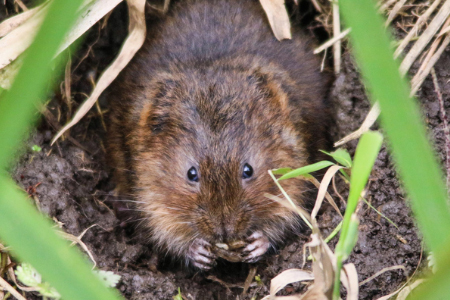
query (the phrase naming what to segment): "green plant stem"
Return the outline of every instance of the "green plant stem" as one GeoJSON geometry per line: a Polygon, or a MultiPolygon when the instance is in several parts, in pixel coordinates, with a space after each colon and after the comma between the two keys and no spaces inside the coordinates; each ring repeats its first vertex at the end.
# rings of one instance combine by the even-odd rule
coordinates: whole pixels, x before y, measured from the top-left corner
{"type": "Polygon", "coordinates": [[[342,220],[336,227],[329,235],[324,241],[326,243],[327,243],[336,236],[339,231],[341,230],[342,226],[342,220]]]}

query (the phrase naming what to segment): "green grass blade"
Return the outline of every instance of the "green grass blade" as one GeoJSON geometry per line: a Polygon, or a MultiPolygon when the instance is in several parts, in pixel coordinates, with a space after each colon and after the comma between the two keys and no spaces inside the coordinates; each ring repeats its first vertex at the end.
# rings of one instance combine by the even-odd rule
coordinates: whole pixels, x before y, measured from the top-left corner
{"type": "Polygon", "coordinates": [[[11,179],[3,176],[0,179],[0,212],[0,236],[12,249],[13,254],[18,256],[21,260],[26,261],[36,268],[45,280],[55,287],[65,300],[88,299],[120,299],[114,290],[108,290],[90,269],[87,259],[81,257],[74,247],[69,247],[69,243],[61,238],[50,228],[52,224],[41,216],[23,192],[19,190],[11,179]]]}
{"type": "Polygon", "coordinates": [[[0,150],[0,170],[6,166],[16,151],[16,149],[25,136],[27,126],[29,126],[31,120],[35,120],[37,116],[34,104],[43,97],[48,80],[52,71],[51,66],[51,62],[56,52],[57,48],[76,17],[75,13],[82,1],[78,0],[65,1],[63,0],[54,0],[49,9],[48,16],[44,21],[33,43],[26,52],[22,66],[14,81],[10,90],[3,92],[0,101],[0,136],[2,143],[0,150]]]}
{"type": "Polygon", "coordinates": [[[426,242],[432,251],[438,250],[449,237],[448,233],[450,229],[450,213],[447,204],[447,195],[442,179],[443,178],[425,134],[425,129],[417,102],[409,96],[409,87],[406,81],[401,78],[398,69],[398,63],[393,61],[393,52],[389,45],[390,40],[384,27],[382,18],[376,13],[375,4],[372,0],[340,0],[341,10],[346,23],[351,29],[352,45],[372,100],[378,99],[381,107],[381,121],[391,145],[396,163],[408,195],[411,199],[413,208],[426,242]]]}
{"type": "MultiPolygon", "coordinates": [[[[347,216],[347,211],[354,212],[361,194],[367,182],[379,151],[380,150],[383,138],[380,132],[370,131],[363,134],[356,149],[350,180],[350,188],[347,206],[345,215],[347,216]]],[[[344,228],[345,226],[345,217],[344,219],[344,228]]]]}
{"type": "Polygon", "coordinates": [[[283,175],[293,170],[290,168],[278,168],[280,169],[276,169],[272,170],[272,174],[279,175],[283,175]]]}
{"type": "Polygon", "coordinates": [[[278,180],[281,180],[288,179],[311,173],[320,170],[329,166],[333,165],[335,164],[329,161],[321,161],[316,163],[299,168],[288,172],[279,178],[278,180]]]}
{"type": "Polygon", "coordinates": [[[342,229],[338,244],[337,245],[335,251],[337,259],[337,268],[333,295],[333,299],[339,299],[340,283],[340,269],[342,266],[342,261],[347,258],[351,250],[355,244],[357,239],[355,232],[357,233],[357,224],[355,230],[355,225],[357,220],[352,222],[352,217],[356,209],[358,201],[363,190],[366,185],[377,156],[381,147],[383,138],[379,132],[369,131],[362,135],[359,142],[355,153],[350,181],[350,190],[345,213],[342,225],[342,229]]]}
{"type": "Polygon", "coordinates": [[[54,0],[33,44],[29,48],[24,58],[23,65],[9,91],[3,92],[0,101],[0,139],[2,147],[0,147],[0,238],[11,247],[14,254],[33,265],[45,279],[55,287],[65,300],[76,299],[119,299],[117,293],[104,287],[91,271],[88,264],[74,248],[70,248],[68,243],[59,238],[51,228],[50,223],[41,216],[26,197],[2,171],[14,155],[16,149],[25,136],[28,127],[31,121],[37,117],[35,104],[38,99],[42,99],[51,73],[51,62],[57,48],[76,17],[75,14],[82,0],[54,0]]]}
{"type": "MultiPolygon", "coordinates": [[[[427,138],[425,129],[417,102],[409,96],[409,86],[405,80],[401,78],[398,70],[399,64],[393,60],[393,52],[390,46],[390,39],[384,27],[382,16],[377,14],[374,0],[340,0],[341,11],[347,26],[352,28],[351,35],[352,44],[356,58],[372,101],[379,100],[381,110],[381,123],[388,137],[399,174],[412,204],[412,208],[429,249],[435,253],[437,267],[445,265],[443,257],[448,257],[448,247],[450,239],[450,213],[447,201],[447,193],[443,181],[443,177],[427,138]]],[[[442,295],[450,296],[450,269],[446,269],[436,276],[426,289],[426,299],[441,299],[442,295]]],[[[418,297],[412,297],[416,299],[425,299],[418,297]]]]}
{"type": "Polygon", "coordinates": [[[352,160],[347,150],[341,148],[330,153],[326,151],[322,150],[320,150],[321,152],[326,154],[330,156],[343,166],[349,168],[351,168],[352,164],[352,160]]]}

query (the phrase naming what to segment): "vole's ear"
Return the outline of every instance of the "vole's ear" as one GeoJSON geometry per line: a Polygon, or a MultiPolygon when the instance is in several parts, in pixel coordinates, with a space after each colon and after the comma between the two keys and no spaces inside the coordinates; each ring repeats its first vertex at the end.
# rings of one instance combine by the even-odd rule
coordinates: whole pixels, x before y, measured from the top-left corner
{"type": "Polygon", "coordinates": [[[147,132],[150,126],[150,130],[153,134],[157,134],[161,132],[169,119],[169,114],[173,102],[171,100],[176,92],[176,88],[178,84],[176,80],[170,76],[161,76],[148,83],[149,85],[146,89],[146,94],[141,100],[142,104],[140,113],[139,124],[139,128],[144,128],[147,132]]]}
{"type": "Polygon", "coordinates": [[[275,68],[269,66],[263,68],[259,67],[251,71],[251,75],[248,77],[254,80],[258,87],[265,95],[267,99],[270,103],[276,107],[281,107],[282,112],[288,112],[288,108],[289,102],[288,96],[284,89],[284,82],[288,80],[284,74],[275,68]]]}

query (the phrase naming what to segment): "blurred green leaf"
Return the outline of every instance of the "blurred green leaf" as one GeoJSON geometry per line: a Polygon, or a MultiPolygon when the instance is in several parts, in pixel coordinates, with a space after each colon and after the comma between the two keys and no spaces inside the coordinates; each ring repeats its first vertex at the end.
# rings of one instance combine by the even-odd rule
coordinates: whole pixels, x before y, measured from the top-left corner
{"type": "Polygon", "coordinates": [[[443,175],[427,138],[422,116],[417,102],[409,96],[409,84],[399,75],[399,62],[393,60],[393,50],[390,46],[390,38],[385,28],[383,19],[377,12],[374,0],[339,0],[340,8],[347,27],[352,27],[351,38],[353,51],[364,79],[364,83],[369,92],[371,102],[378,100],[381,108],[381,124],[387,136],[397,168],[407,194],[411,201],[411,205],[428,248],[436,255],[436,265],[439,271],[429,282],[418,288],[421,292],[410,298],[417,299],[446,299],[450,293],[450,272],[449,253],[450,237],[448,233],[450,229],[450,212],[448,204],[448,196],[443,180],[443,175]],[[440,267],[446,265],[446,269],[440,267]]]}
{"type": "Polygon", "coordinates": [[[43,149],[41,147],[37,145],[34,145],[31,147],[32,151],[37,152],[39,152],[43,149]]]}
{"type": "MultiPolygon", "coordinates": [[[[12,85],[10,90],[2,93],[0,101],[0,138],[2,145],[0,152],[0,238],[13,249],[13,254],[23,261],[27,261],[36,268],[45,280],[55,287],[65,300],[86,299],[119,299],[117,292],[106,289],[91,271],[88,263],[75,248],[70,248],[68,242],[57,236],[51,228],[52,224],[41,215],[37,211],[27,197],[3,171],[16,152],[19,145],[26,136],[27,129],[32,121],[38,116],[36,106],[37,102],[43,98],[52,70],[52,60],[58,47],[73,23],[82,0],[53,0],[50,5],[48,13],[39,30],[33,43],[24,54],[23,64],[12,85]]],[[[56,70],[61,71],[60,65],[56,70]]]]}

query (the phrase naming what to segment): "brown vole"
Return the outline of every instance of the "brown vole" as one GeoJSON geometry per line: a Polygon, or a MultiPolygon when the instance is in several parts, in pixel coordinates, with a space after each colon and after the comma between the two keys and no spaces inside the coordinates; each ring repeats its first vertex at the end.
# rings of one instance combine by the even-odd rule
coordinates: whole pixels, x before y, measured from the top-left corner
{"type": "MultiPolygon", "coordinates": [[[[312,53],[310,41],[293,28],[293,39],[281,42],[275,39],[262,8],[257,1],[233,0],[190,0],[178,2],[165,17],[150,24],[148,38],[142,49],[116,81],[109,94],[111,116],[108,137],[108,146],[121,198],[132,199],[144,228],[148,229],[153,244],[174,256],[182,258],[198,268],[208,269],[214,264],[217,252],[212,251],[212,245],[244,241],[244,247],[239,251],[244,262],[256,262],[270,247],[275,247],[302,227],[299,217],[266,197],[264,193],[281,194],[266,171],[281,167],[296,168],[315,161],[319,149],[326,149],[330,143],[329,130],[331,118],[330,106],[327,100],[329,78],[320,72],[320,62],[312,53]]],[[[300,204],[304,202],[305,183],[300,180],[287,180],[283,185],[288,194],[300,204]]]]}

